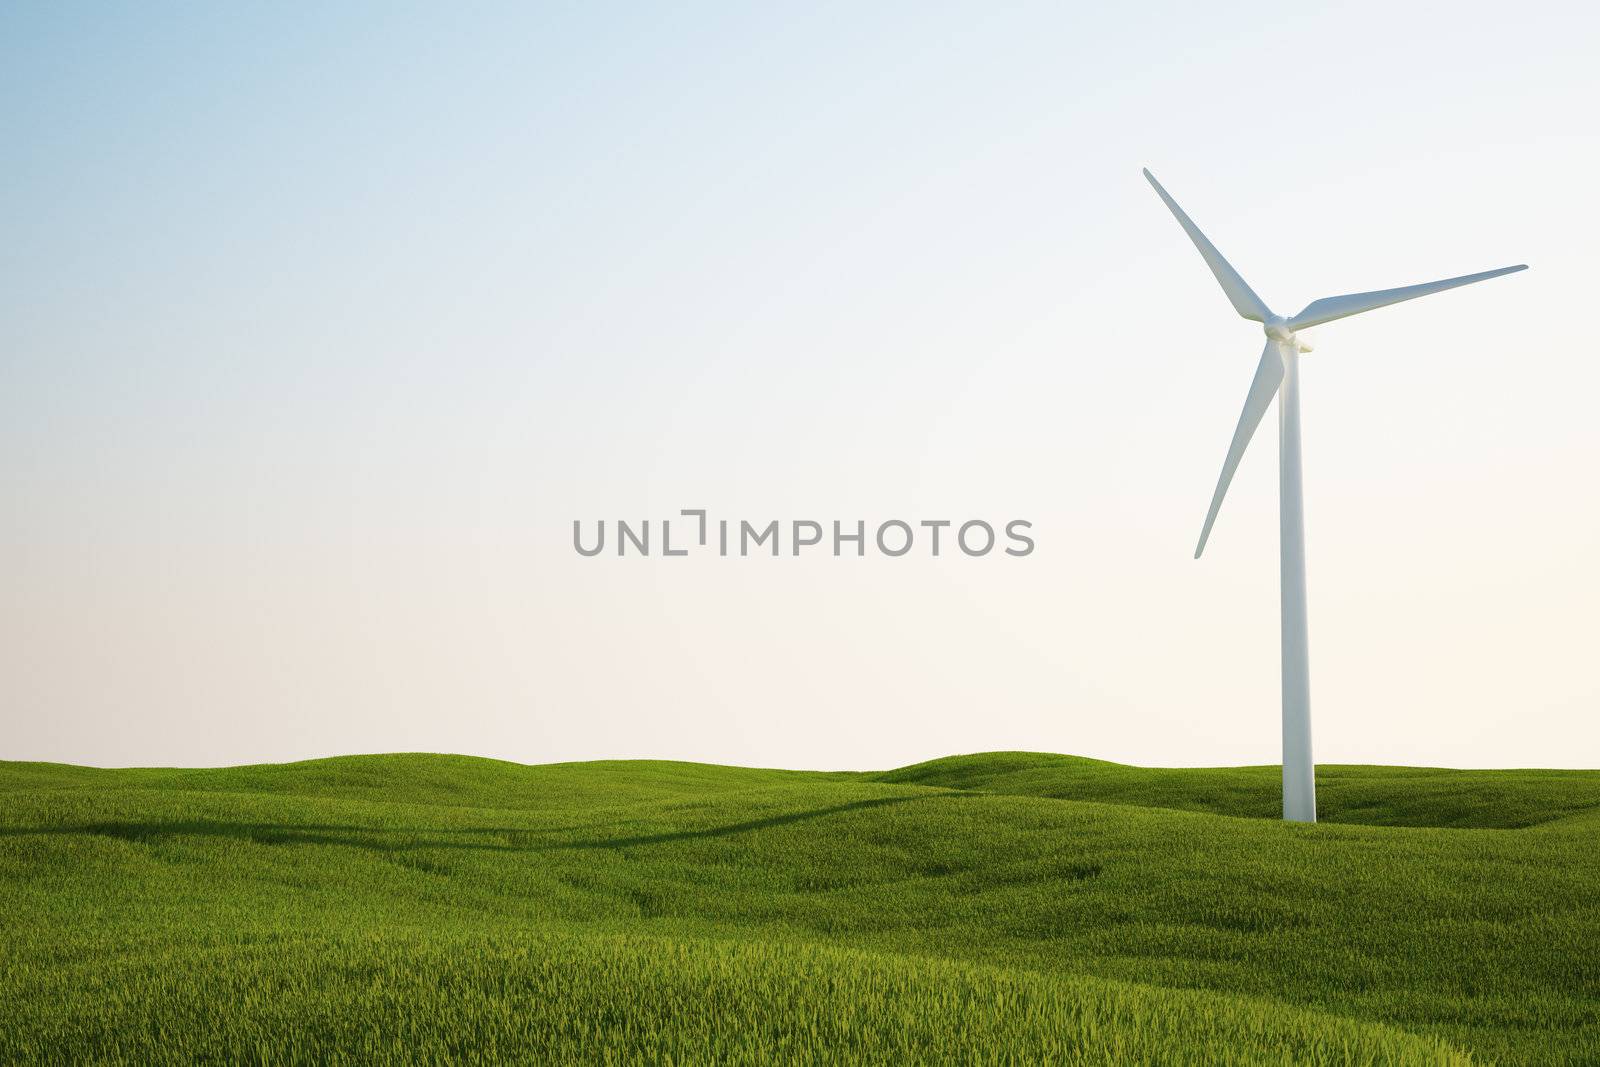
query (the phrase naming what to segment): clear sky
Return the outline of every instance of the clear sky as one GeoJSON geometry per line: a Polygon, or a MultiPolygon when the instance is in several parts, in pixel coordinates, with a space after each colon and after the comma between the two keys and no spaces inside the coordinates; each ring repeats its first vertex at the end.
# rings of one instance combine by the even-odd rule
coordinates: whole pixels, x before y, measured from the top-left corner
{"type": "Polygon", "coordinates": [[[1086,5],[212,5],[11,3],[0,12],[0,492],[0,757],[112,764],[222,764],[389,750],[455,751],[528,761],[641,756],[816,768],[889,766],[956,752],[1020,747],[1151,764],[1271,763],[1278,760],[1276,445],[1270,422],[1247,455],[1202,562],[1190,554],[1263,339],[1232,310],[1138,170],[1147,164],[1280,314],[1320,297],[1529,262],[1528,272],[1322,327],[1302,369],[1314,736],[1320,762],[1600,767],[1600,421],[1595,332],[1600,13],[1594,4],[1086,5]],[[728,519],[1029,519],[1039,547],[1027,558],[582,559],[571,548],[572,520],[656,519],[699,506],[728,519]]]}

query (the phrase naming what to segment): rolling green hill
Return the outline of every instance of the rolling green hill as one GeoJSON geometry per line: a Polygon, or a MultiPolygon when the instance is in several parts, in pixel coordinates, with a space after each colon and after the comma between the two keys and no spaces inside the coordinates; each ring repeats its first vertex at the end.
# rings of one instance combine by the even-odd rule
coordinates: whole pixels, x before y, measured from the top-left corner
{"type": "Polygon", "coordinates": [[[1293,827],[1276,821],[1277,768],[1154,770],[1044,754],[994,752],[869,774],[755,770],[654,761],[524,766],[457,756],[366,756],[228,769],[103,769],[0,762],[0,1062],[361,1061],[440,1058],[561,1062],[1600,1063],[1600,773],[1319,767],[1325,824],[1293,827]]]}
{"type": "MultiPolygon", "coordinates": [[[[1317,769],[1318,819],[1325,822],[1386,826],[1481,828],[1524,828],[1600,811],[1600,772],[1563,770],[1458,770],[1402,767],[1321,765],[1317,769]]],[[[1279,766],[1189,769],[1142,768],[1065,755],[1013,752],[950,757],[869,776],[876,781],[916,784],[991,793],[1107,802],[1258,818],[1278,818],[1281,808],[1281,774],[1279,766]]]]}

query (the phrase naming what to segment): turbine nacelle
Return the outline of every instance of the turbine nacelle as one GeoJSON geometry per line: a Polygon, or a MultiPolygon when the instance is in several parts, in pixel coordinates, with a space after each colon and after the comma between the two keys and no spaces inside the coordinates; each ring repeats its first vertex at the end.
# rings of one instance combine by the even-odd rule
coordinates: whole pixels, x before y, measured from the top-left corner
{"type": "Polygon", "coordinates": [[[1271,340],[1286,344],[1292,342],[1295,337],[1294,331],[1288,327],[1288,320],[1280,316],[1272,315],[1263,322],[1263,330],[1267,337],[1271,340]]]}
{"type": "Polygon", "coordinates": [[[1313,351],[1313,345],[1309,336],[1297,332],[1289,327],[1289,321],[1280,316],[1273,315],[1263,322],[1263,330],[1269,340],[1282,344],[1294,346],[1295,350],[1301,353],[1313,351]]]}

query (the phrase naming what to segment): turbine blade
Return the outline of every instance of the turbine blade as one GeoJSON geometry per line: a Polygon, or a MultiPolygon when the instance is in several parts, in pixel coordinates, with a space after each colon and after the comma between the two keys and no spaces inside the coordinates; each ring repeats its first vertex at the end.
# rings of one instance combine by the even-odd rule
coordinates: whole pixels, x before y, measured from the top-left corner
{"type": "Polygon", "coordinates": [[[1204,259],[1238,314],[1246,319],[1263,323],[1272,316],[1270,310],[1165,190],[1148,169],[1144,169],[1143,174],[1180,224],[1204,259]]]}
{"type": "Polygon", "coordinates": [[[1523,264],[1413,286],[1324,298],[1314,301],[1287,322],[1287,327],[1292,330],[1306,328],[1396,303],[1527,269],[1523,264]]]}
{"type": "Polygon", "coordinates": [[[1195,553],[1195,559],[1200,558],[1236,469],[1256,429],[1277,393],[1284,376],[1283,359],[1276,341],[1267,341],[1248,393],[1222,469],[1195,553]]]}

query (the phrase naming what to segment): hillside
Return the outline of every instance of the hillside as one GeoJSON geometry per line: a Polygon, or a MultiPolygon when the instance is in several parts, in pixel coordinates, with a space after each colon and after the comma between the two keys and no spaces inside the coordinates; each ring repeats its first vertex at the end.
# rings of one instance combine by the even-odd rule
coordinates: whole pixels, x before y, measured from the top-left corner
{"type": "Polygon", "coordinates": [[[645,761],[529,766],[455,756],[369,756],[217,770],[104,770],[44,764],[0,764],[0,890],[4,895],[0,1061],[27,1062],[63,1048],[79,1060],[487,1058],[815,1061],[820,1047],[842,1060],[1132,1062],[1600,1062],[1600,849],[1595,848],[1600,773],[1319,768],[1329,824],[1286,827],[1272,815],[1277,768],[1151,770],[1039,753],[956,757],[875,775],[773,771],[645,761]]]}
{"type": "MultiPolygon", "coordinates": [[[[1481,828],[1525,828],[1600,811],[1600,772],[1564,770],[1473,770],[1351,765],[1319,765],[1317,769],[1318,819],[1323,822],[1386,826],[1481,828]]],[[[1259,818],[1278,818],[1281,808],[1281,771],[1277,765],[1235,768],[1165,769],[1137,767],[1064,755],[1018,752],[999,752],[945,758],[869,776],[873,780],[1000,794],[1094,801],[1259,818]]]]}

